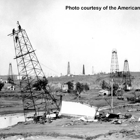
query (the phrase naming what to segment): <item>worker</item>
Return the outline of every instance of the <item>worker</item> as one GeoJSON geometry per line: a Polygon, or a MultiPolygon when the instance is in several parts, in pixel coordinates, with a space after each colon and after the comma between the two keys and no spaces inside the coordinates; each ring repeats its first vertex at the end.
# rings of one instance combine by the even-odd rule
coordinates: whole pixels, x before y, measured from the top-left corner
{"type": "Polygon", "coordinates": [[[18,26],[18,30],[21,31],[21,27],[18,20],[17,22],[18,26]]]}
{"type": "Polygon", "coordinates": [[[16,43],[17,43],[18,37],[19,36],[15,36],[16,43]]]}
{"type": "Polygon", "coordinates": [[[44,113],[42,117],[42,124],[45,124],[46,122],[46,113],[44,113]]]}
{"type": "Polygon", "coordinates": [[[44,75],[43,78],[41,81],[41,87],[42,85],[43,89],[47,87],[46,86],[48,83],[48,81],[46,77],[44,75]]]}
{"type": "Polygon", "coordinates": [[[15,29],[13,29],[12,32],[13,36],[15,33],[15,29]]]}
{"type": "Polygon", "coordinates": [[[36,112],[35,112],[33,120],[34,120],[34,123],[38,123],[39,121],[39,117],[38,117],[36,112]]]}
{"type": "Polygon", "coordinates": [[[21,26],[19,24],[18,28],[20,32],[21,30],[21,26]]]}

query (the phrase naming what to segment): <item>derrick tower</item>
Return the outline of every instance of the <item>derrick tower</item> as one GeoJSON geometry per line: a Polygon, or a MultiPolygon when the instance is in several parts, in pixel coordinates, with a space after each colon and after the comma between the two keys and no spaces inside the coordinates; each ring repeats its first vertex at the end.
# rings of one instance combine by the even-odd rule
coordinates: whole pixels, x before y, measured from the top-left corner
{"type": "Polygon", "coordinates": [[[9,68],[7,81],[9,81],[7,82],[13,85],[14,84],[14,80],[12,68],[12,64],[10,62],[9,64],[9,68]]]}
{"type": "Polygon", "coordinates": [[[111,64],[110,75],[111,77],[118,76],[119,68],[118,60],[117,51],[115,48],[112,52],[111,64]]]}
{"type": "Polygon", "coordinates": [[[67,76],[70,76],[70,62],[68,62],[67,72],[67,76]]]}
{"type": "Polygon", "coordinates": [[[92,65],[92,75],[94,75],[94,67],[92,65]]]}
{"type": "Polygon", "coordinates": [[[83,64],[83,69],[82,74],[85,75],[85,66],[83,64]]]}
{"type": "Polygon", "coordinates": [[[131,77],[129,69],[129,64],[127,58],[124,62],[123,75],[123,83],[126,85],[131,86],[131,77]]]}
{"type": "Polygon", "coordinates": [[[60,110],[59,105],[55,97],[48,91],[46,87],[48,83],[48,81],[42,69],[37,57],[34,49],[33,48],[25,29],[22,29],[19,23],[20,22],[17,22],[18,26],[18,28],[17,30],[13,29],[12,32],[13,33],[8,35],[11,36],[13,36],[13,40],[14,44],[15,52],[16,57],[15,58],[17,62],[17,65],[19,76],[23,77],[22,78],[20,81],[20,88],[22,97],[25,119],[26,121],[27,113],[33,111],[34,112],[34,116],[38,116],[42,115],[42,113],[48,114],[52,112],[49,111],[55,110],[58,113],[60,110]]]}

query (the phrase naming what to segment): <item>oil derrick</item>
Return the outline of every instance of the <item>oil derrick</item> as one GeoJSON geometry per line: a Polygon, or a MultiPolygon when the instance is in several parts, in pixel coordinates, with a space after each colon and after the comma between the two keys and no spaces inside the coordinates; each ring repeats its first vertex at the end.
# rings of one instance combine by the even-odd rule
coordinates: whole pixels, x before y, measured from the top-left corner
{"type": "Polygon", "coordinates": [[[111,64],[110,75],[112,77],[117,77],[119,72],[119,67],[117,54],[117,50],[114,49],[112,52],[111,64]]]}
{"type": "Polygon", "coordinates": [[[83,64],[83,69],[82,74],[85,75],[85,68],[83,64]]]}
{"type": "Polygon", "coordinates": [[[34,116],[40,116],[43,114],[41,113],[48,114],[53,113],[49,111],[54,111],[58,113],[60,110],[57,100],[52,94],[50,94],[46,87],[46,86],[48,83],[48,81],[42,69],[37,57],[34,49],[33,48],[26,32],[25,29],[22,29],[18,22],[18,28],[17,30],[13,29],[12,34],[9,35],[12,36],[13,36],[14,45],[16,57],[15,58],[17,62],[17,65],[19,76],[22,76],[22,79],[20,81],[20,86],[23,103],[23,104],[25,119],[26,121],[27,113],[29,112],[33,112],[35,113],[34,116]]]}
{"type": "Polygon", "coordinates": [[[94,75],[94,67],[92,65],[92,75],[94,75]]]}
{"type": "Polygon", "coordinates": [[[70,62],[68,62],[67,72],[67,76],[70,76],[70,62]]]}
{"type": "Polygon", "coordinates": [[[14,80],[12,68],[12,64],[10,62],[9,67],[8,75],[7,82],[13,85],[14,85],[14,80]]]}
{"type": "Polygon", "coordinates": [[[130,88],[131,84],[131,75],[129,69],[129,67],[128,60],[125,60],[124,62],[123,75],[123,83],[125,86],[125,90],[127,87],[128,85],[130,88]]]}

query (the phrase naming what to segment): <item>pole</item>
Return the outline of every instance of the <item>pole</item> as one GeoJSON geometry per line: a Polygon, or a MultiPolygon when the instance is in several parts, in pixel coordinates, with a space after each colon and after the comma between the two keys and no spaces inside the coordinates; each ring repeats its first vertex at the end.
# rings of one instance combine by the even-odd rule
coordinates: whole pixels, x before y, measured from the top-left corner
{"type": "Polygon", "coordinates": [[[111,101],[111,113],[114,113],[113,106],[113,78],[111,81],[111,98],[112,96],[111,101]]]}

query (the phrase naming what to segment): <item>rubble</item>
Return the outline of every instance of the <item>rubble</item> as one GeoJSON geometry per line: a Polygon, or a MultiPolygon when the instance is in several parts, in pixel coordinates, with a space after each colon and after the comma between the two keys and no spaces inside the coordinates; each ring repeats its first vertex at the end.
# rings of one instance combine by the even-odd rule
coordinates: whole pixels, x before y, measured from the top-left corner
{"type": "Polygon", "coordinates": [[[133,109],[126,110],[129,112],[136,112],[138,110],[135,108],[133,109]]]}
{"type": "Polygon", "coordinates": [[[118,119],[114,120],[113,119],[112,124],[122,124],[123,121],[118,119]]]}
{"type": "Polygon", "coordinates": [[[93,118],[85,117],[81,117],[76,120],[78,120],[86,122],[97,122],[98,120],[93,118]]]}
{"type": "Polygon", "coordinates": [[[116,113],[111,113],[99,112],[98,116],[97,114],[95,118],[100,122],[111,122],[113,124],[124,124],[122,123],[127,122],[129,124],[136,122],[140,122],[140,117],[137,117],[129,113],[121,114],[122,113],[118,113],[114,114],[116,113]]]}

